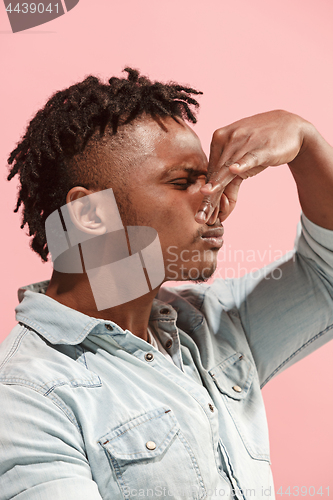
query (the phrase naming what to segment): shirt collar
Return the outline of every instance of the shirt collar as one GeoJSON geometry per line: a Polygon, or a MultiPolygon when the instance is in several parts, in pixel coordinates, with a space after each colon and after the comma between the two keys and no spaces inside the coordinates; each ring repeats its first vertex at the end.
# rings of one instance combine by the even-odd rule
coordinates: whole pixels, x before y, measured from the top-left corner
{"type": "MultiPolygon", "coordinates": [[[[19,288],[18,292],[19,304],[15,309],[17,321],[31,328],[47,339],[51,344],[64,344],[75,345],[80,343],[91,333],[97,334],[101,333],[105,333],[105,324],[112,325],[114,334],[125,333],[119,326],[111,321],[91,317],[66,306],[46,295],[45,294],[50,280],[40,282],[35,283],[19,288]]],[[[150,319],[152,320],[165,319],[167,314],[168,319],[175,320],[177,316],[176,312],[170,305],[154,299],[150,319]]]]}

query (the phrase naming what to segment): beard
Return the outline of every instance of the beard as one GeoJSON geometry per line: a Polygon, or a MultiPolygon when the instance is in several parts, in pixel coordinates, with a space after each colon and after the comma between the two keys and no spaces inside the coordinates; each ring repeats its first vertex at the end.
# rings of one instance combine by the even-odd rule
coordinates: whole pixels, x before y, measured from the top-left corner
{"type": "Polygon", "coordinates": [[[184,278],[182,278],[182,281],[190,281],[198,284],[207,282],[213,275],[215,273],[216,269],[216,263],[212,262],[202,270],[197,269],[198,273],[194,276],[192,271],[191,269],[184,273],[184,278]]]}

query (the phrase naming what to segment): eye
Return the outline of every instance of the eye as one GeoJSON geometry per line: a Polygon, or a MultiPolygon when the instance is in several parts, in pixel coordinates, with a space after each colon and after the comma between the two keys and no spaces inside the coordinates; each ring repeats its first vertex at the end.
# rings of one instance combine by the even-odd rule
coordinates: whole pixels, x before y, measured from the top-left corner
{"type": "Polygon", "coordinates": [[[172,181],[169,183],[173,185],[184,189],[188,187],[192,183],[190,179],[186,177],[187,178],[179,178],[172,181]]]}
{"type": "Polygon", "coordinates": [[[206,183],[207,177],[206,175],[199,175],[197,176],[180,178],[174,179],[169,183],[173,185],[178,187],[177,188],[185,190],[186,189],[190,186],[195,184],[195,183],[199,181],[203,183],[203,184],[206,183]]]}
{"type": "Polygon", "coordinates": [[[183,180],[179,180],[172,182],[173,185],[178,186],[186,186],[190,184],[191,182],[187,179],[181,179],[183,180]]]}

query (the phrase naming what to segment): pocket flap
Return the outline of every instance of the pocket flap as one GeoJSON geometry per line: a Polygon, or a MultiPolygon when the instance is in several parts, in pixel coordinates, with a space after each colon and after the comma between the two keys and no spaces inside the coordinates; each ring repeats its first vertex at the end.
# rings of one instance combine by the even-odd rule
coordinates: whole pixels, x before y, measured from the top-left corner
{"type": "Polygon", "coordinates": [[[210,374],[218,388],[221,392],[236,400],[241,400],[246,396],[252,383],[255,369],[250,359],[241,353],[235,353],[220,364],[209,370],[210,374]]]}
{"type": "Polygon", "coordinates": [[[102,446],[115,458],[128,461],[155,457],[163,453],[179,430],[179,425],[171,410],[167,408],[160,408],[144,414],[115,429],[104,436],[99,441],[102,446]]]}

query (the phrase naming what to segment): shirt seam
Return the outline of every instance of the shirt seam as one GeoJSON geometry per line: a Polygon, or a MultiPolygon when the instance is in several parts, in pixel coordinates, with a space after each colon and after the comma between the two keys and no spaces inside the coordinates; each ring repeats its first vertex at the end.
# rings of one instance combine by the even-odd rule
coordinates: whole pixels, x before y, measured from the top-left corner
{"type": "MultiPolygon", "coordinates": [[[[157,418],[161,418],[166,412],[164,408],[163,409],[163,413],[162,411],[157,415],[152,416],[149,418],[132,426],[116,435],[108,441],[111,443],[114,439],[116,439],[139,426],[145,423],[157,418]]],[[[170,428],[168,432],[169,432],[175,427],[176,423],[175,422],[171,428],[170,428]]],[[[118,428],[123,426],[120,426],[113,431],[111,431],[112,433],[117,431],[118,428]]],[[[136,418],[140,418],[140,415],[139,417],[136,418]]]]}
{"type": "MultiPolygon", "coordinates": [[[[55,343],[60,343],[58,339],[53,335],[49,332],[45,330],[39,324],[25,316],[18,314],[17,317],[19,323],[23,323],[25,327],[29,327],[38,333],[42,334],[45,338],[49,340],[49,339],[55,343]]],[[[75,345],[79,344],[88,336],[90,332],[99,322],[95,320],[93,320],[88,323],[80,334],[76,337],[74,341],[64,342],[66,344],[75,345]],[[93,323],[93,326],[90,325],[93,323]]]]}
{"type": "Polygon", "coordinates": [[[263,382],[260,386],[260,389],[262,389],[280,370],[293,358],[313,342],[328,332],[333,328],[333,324],[331,324],[324,330],[320,332],[313,337],[305,343],[295,351],[278,366],[263,382]]]}
{"type": "Polygon", "coordinates": [[[27,381],[20,379],[20,383],[9,380],[8,381],[4,380],[0,381],[4,385],[14,385],[23,387],[27,388],[36,392],[47,399],[52,401],[54,405],[58,407],[65,415],[68,419],[77,429],[82,437],[82,430],[75,416],[71,410],[66,406],[60,398],[53,393],[47,393],[49,394],[44,393],[39,389],[43,389],[36,384],[30,383],[27,381]]]}
{"type": "Polygon", "coordinates": [[[201,310],[203,306],[204,301],[206,297],[206,295],[211,288],[212,287],[207,287],[202,293],[197,295],[198,300],[200,298],[198,301],[197,309],[201,311],[201,310]]]}
{"type": "Polygon", "coordinates": [[[21,328],[23,328],[23,331],[19,333],[18,337],[15,340],[9,351],[0,366],[0,370],[4,367],[7,362],[13,357],[19,348],[24,336],[28,333],[29,330],[24,326],[21,325],[21,328]]]}

